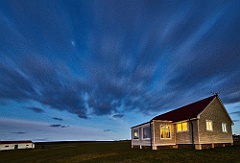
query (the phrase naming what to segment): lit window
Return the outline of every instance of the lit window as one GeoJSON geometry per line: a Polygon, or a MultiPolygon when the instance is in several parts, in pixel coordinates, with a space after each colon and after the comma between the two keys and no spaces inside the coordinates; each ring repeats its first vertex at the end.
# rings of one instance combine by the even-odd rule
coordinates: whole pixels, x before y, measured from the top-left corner
{"type": "Polygon", "coordinates": [[[143,131],[142,129],[143,135],[143,139],[150,139],[150,126],[147,126],[143,127],[143,131]]]}
{"type": "Polygon", "coordinates": [[[188,130],[187,123],[188,122],[183,122],[185,123],[181,123],[177,124],[177,129],[178,133],[180,131],[187,131],[188,130]]]}
{"type": "Polygon", "coordinates": [[[226,123],[222,123],[222,130],[223,132],[227,132],[227,127],[226,123]]]}
{"type": "Polygon", "coordinates": [[[133,139],[139,139],[139,129],[134,129],[133,132],[133,139]]]}
{"type": "Polygon", "coordinates": [[[212,122],[213,121],[207,120],[206,121],[206,130],[209,131],[213,131],[212,122]]]}
{"type": "Polygon", "coordinates": [[[171,129],[170,125],[161,125],[160,128],[160,137],[163,138],[171,138],[171,129]]]}

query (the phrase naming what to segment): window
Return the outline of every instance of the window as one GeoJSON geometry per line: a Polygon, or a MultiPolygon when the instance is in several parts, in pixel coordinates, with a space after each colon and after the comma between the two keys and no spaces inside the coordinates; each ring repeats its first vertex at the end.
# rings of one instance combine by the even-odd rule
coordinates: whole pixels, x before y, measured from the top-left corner
{"type": "Polygon", "coordinates": [[[160,138],[171,138],[171,129],[170,125],[161,125],[160,128],[160,138]]]}
{"type": "Polygon", "coordinates": [[[226,123],[222,123],[222,130],[223,132],[227,132],[227,124],[226,123]]]}
{"type": "Polygon", "coordinates": [[[139,129],[134,129],[133,132],[133,139],[139,139],[139,129]]]}
{"type": "Polygon", "coordinates": [[[4,147],[10,147],[8,145],[4,147]]]}
{"type": "Polygon", "coordinates": [[[187,122],[183,122],[185,123],[181,123],[177,124],[177,131],[179,132],[183,131],[187,131],[188,129],[188,127],[187,122]]]}
{"type": "Polygon", "coordinates": [[[212,122],[211,120],[206,120],[206,130],[209,131],[213,131],[212,122]]]}
{"type": "Polygon", "coordinates": [[[142,129],[143,140],[144,139],[150,139],[150,126],[148,125],[149,126],[144,126],[142,129]]]}

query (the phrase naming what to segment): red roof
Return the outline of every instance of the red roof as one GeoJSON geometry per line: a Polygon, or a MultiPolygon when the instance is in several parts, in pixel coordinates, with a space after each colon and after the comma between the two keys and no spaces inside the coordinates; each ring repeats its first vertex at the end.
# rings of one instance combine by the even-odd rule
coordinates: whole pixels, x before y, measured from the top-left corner
{"type": "Polygon", "coordinates": [[[20,141],[0,141],[0,144],[21,144],[28,143],[32,143],[32,141],[30,140],[24,140],[20,141]]]}
{"type": "Polygon", "coordinates": [[[194,118],[198,118],[197,117],[211,102],[216,96],[216,95],[209,97],[196,102],[190,104],[176,109],[171,111],[157,116],[152,119],[153,120],[166,120],[174,122],[183,121],[181,120],[186,120],[194,118]]]}

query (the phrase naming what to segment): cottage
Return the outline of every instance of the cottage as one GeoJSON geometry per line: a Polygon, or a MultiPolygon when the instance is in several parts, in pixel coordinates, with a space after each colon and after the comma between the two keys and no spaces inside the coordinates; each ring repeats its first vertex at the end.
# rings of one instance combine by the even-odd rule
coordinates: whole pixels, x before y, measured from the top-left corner
{"type": "Polygon", "coordinates": [[[26,141],[0,141],[0,151],[5,150],[9,150],[24,149],[34,149],[35,147],[35,146],[32,141],[28,140],[26,141]]]}
{"type": "Polygon", "coordinates": [[[196,150],[201,150],[207,148],[213,148],[219,146],[233,145],[232,130],[233,121],[231,119],[220,99],[218,95],[212,96],[171,111],[157,116],[148,122],[135,126],[131,128],[131,136],[132,134],[131,144],[132,148],[137,147],[141,149],[147,147],[155,150],[162,147],[170,147],[174,148],[185,147],[195,147],[196,150]]]}

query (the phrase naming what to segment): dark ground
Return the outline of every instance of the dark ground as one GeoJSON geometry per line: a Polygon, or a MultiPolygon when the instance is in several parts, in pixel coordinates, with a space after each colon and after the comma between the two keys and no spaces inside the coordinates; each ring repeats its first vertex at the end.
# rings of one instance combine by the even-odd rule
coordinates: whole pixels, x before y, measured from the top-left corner
{"type": "Polygon", "coordinates": [[[21,150],[11,151],[0,151],[0,163],[9,163],[13,162],[20,163],[22,162],[27,163],[31,163],[68,162],[99,162],[97,163],[104,162],[150,162],[152,163],[157,162],[219,162],[240,163],[240,142],[236,143],[235,145],[231,147],[208,149],[200,151],[197,151],[193,149],[162,149],[157,151],[153,151],[148,149],[139,150],[141,149],[130,149],[130,141],[119,141],[114,142],[62,142],[40,143],[36,143],[36,149],[21,150]]]}

